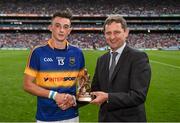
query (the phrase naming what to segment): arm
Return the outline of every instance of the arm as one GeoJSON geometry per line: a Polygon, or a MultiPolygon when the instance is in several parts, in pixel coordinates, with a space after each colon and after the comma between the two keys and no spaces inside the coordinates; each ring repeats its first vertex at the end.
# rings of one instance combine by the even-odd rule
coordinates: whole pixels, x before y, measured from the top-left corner
{"type": "MultiPolygon", "coordinates": [[[[39,96],[47,98],[49,97],[50,90],[45,89],[37,85],[33,82],[35,79],[35,77],[33,77],[27,74],[24,75],[24,80],[23,87],[25,91],[33,95],[39,96]]],[[[65,110],[70,107],[73,106],[74,102],[74,100],[72,96],[73,95],[62,93],[63,94],[57,93],[55,96],[54,100],[55,100],[58,105],[61,109],[65,110]]]]}
{"type": "Polygon", "coordinates": [[[98,67],[100,64],[100,58],[98,58],[96,66],[95,73],[93,78],[93,82],[91,86],[91,89],[92,93],[91,94],[95,96],[95,99],[90,102],[93,104],[95,104],[100,105],[106,101],[108,100],[108,93],[104,92],[101,91],[99,84],[99,80],[98,75],[99,71],[98,70],[99,68],[98,67]]]}
{"type": "Polygon", "coordinates": [[[95,99],[90,102],[93,104],[95,104],[100,105],[106,101],[108,100],[108,93],[104,92],[103,92],[100,90],[99,81],[98,75],[99,71],[98,72],[98,67],[100,63],[100,57],[97,61],[97,63],[94,76],[93,78],[93,82],[91,87],[91,91],[93,91],[91,94],[95,96],[95,99]]]}
{"type": "Polygon", "coordinates": [[[100,58],[98,58],[96,65],[94,76],[93,75],[93,80],[91,86],[91,91],[99,91],[100,90],[99,83],[98,79],[99,81],[98,76],[98,67],[100,63],[100,58]]]}
{"type": "Polygon", "coordinates": [[[29,93],[34,95],[48,98],[49,93],[50,91],[43,88],[37,85],[33,82],[35,79],[36,78],[29,75],[25,74],[24,76],[24,80],[23,87],[25,91],[29,93]]]}

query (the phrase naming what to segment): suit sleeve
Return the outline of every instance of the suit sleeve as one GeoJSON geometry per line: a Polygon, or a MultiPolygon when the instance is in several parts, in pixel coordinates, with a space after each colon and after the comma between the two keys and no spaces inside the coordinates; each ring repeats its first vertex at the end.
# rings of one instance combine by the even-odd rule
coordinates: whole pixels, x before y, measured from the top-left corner
{"type": "Polygon", "coordinates": [[[98,79],[99,81],[98,76],[98,67],[100,62],[100,58],[98,58],[96,66],[95,71],[93,78],[93,81],[91,82],[93,82],[91,86],[91,91],[99,91],[100,89],[99,83],[98,79]]]}
{"type": "Polygon", "coordinates": [[[150,81],[151,75],[151,71],[149,63],[149,60],[146,54],[141,52],[142,53],[133,54],[135,55],[132,64],[129,77],[130,83],[130,88],[128,92],[121,92],[113,93],[109,93],[109,98],[108,109],[111,110],[115,110],[119,108],[128,108],[132,107],[137,106],[145,102],[147,94],[150,81]]]}

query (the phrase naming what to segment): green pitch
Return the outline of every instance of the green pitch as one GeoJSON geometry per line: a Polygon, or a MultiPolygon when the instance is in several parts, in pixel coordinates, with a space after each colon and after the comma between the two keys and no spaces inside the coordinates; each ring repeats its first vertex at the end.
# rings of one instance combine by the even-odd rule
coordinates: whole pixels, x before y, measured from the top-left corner
{"type": "MultiPolygon", "coordinates": [[[[152,69],[152,78],[148,95],[146,103],[147,115],[148,121],[172,121],[170,122],[180,121],[180,76],[179,78],[180,72],[180,51],[147,51],[149,56],[152,69]]],[[[23,73],[29,52],[29,51],[0,51],[0,122],[7,121],[11,122],[30,121],[35,121],[35,117],[34,117],[36,109],[36,97],[29,94],[23,91],[22,87],[23,77],[23,73]]],[[[90,104],[81,108],[80,109],[80,121],[88,122],[89,121],[93,122],[97,121],[98,106],[90,105],[90,104]]],[[[86,62],[86,66],[92,78],[96,63],[96,58],[105,52],[99,51],[84,51],[86,62]]]]}

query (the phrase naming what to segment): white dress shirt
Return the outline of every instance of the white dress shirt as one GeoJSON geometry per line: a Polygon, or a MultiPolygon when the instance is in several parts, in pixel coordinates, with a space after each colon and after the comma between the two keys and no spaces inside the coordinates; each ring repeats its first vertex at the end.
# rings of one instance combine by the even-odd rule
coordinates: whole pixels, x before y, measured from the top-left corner
{"type": "MultiPolygon", "coordinates": [[[[122,46],[115,51],[113,52],[118,52],[118,56],[117,54],[115,61],[117,65],[117,63],[123,51],[125,46],[126,46],[126,42],[122,45],[124,46],[122,46]]],[[[109,69],[112,61],[112,53],[113,51],[111,49],[110,53],[111,57],[110,58],[109,69]]]]}

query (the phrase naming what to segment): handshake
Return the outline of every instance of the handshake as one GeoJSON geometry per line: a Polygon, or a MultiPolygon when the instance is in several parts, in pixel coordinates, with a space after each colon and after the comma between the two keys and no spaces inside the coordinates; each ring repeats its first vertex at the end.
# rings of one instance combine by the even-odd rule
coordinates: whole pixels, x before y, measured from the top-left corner
{"type": "Polygon", "coordinates": [[[65,93],[59,93],[54,91],[50,91],[49,96],[48,97],[55,100],[55,101],[59,108],[62,108],[60,109],[65,110],[73,106],[74,106],[78,105],[76,103],[76,99],[74,95],[72,95],[65,93]]]}
{"type": "MultiPolygon", "coordinates": [[[[65,110],[69,108],[77,105],[76,100],[76,97],[73,95],[72,95],[65,93],[60,93],[62,94],[52,91],[50,91],[49,95],[49,99],[50,98],[54,99],[56,103],[60,109],[65,110]]],[[[108,100],[108,93],[97,91],[98,92],[93,92],[88,95],[83,95],[83,97],[81,97],[81,99],[82,100],[78,99],[77,100],[84,102],[88,102],[92,104],[95,104],[100,105],[106,101],[108,100]]]]}

